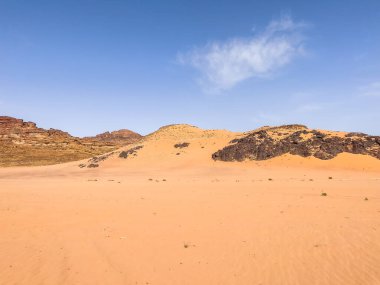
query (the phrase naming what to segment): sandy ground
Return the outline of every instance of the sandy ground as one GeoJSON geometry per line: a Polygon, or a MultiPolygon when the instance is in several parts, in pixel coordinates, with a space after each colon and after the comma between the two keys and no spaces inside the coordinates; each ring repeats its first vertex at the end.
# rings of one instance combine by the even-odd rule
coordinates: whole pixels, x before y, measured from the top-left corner
{"type": "Polygon", "coordinates": [[[287,156],[264,162],[225,163],[210,161],[210,154],[237,134],[221,132],[212,134],[191,134],[187,138],[191,146],[181,150],[173,148],[173,142],[179,142],[179,137],[164,135],[147,139],[135,157],[124,159],[112,155],[95,169],[81,169],[74,163],[45,167],[0,169],[0,284],[199,284],[380,284],[380,161],[370,157],[343,154],[330,161],[324,161],[287,156]]]}

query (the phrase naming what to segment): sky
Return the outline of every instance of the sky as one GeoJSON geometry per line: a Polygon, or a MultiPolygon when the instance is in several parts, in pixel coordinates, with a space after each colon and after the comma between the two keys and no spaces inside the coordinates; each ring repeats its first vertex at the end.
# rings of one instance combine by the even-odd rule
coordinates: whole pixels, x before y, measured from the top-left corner
{"type": "Polygon", "coordinates": [[[186,123],[208,129],[228,129],[234,131],[248,131],[264,125],[303,124],[313,128],[348,131],[359,131],[380,136],[380,0],[315,1],[295,0],[220,0],[216,1],[198,0],[143,1],[115,0],[0,0],[0,114],[35,122],[41,127],[62,129],[76,136],[88,136],[103,132],[126,128],[145,135],[167,124],[186,123]]]}

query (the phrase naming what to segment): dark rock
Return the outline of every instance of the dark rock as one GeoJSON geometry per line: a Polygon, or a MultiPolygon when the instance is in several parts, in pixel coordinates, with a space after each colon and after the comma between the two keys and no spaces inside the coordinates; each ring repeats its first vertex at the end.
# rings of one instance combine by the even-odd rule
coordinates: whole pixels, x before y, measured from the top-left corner
{"type": "Polygon", "coordinates": [[[181,148],[179,149],[187,147],[191,144],[189,143],[185,142],[183,143],[179,143],[174,145],[175,148],[181,148]]]}
{"type": "Polygon", "coordinates": [[[308,157],[313,156],[319,159],[326,160],[331,159],[343,152],[368,155],[380,159],[380,137],[374,136],[370,136],[360,133],[351,133],[343,137],[335,135],[323,133],[319,131],[306,129],[298,130],[305,126],[299,125],[289,125],[284,127],[286,130],[294,130],[293,134],[290,131],[288,136],[275,139],[269,135],[269,131],[275,128],[271,128],[257,131],[237,140],[234,140],[234,144],[225,147],[211,155],[214,160],[228,161],[259,160],[264,160],[276,157],[287,153],[304,157],[308,157]]]}
{"type": "Polygon", "coordinates": [[[128,152],[126,151],[122,151],[119,155],[120,158],[127,158],[128,156],[128,152]]]}
{"type": "Polygon", "coordinates": [[[95,168],[99,167],[99,164],[92,163],[87,166],[89,168],[95,168]]]}
{"type": "Polygon", "coordinates": [[[115,153],[113,152],[99,156],[96,156],[88,160],[89,163],[98,163],[107,159],[112,155],[115,153]]]}
{"type": "Polygon", "coordinates": [[[120,158],[124,158],[124,159],[128,158],[129,155],[133,155],[136,156],[137,154],[137,150],[141,149],[142,148],[144,147],[142,146],[137,146],[135,147],[130,149],[126,151],[122,151],[119,155],[120,158]]]}

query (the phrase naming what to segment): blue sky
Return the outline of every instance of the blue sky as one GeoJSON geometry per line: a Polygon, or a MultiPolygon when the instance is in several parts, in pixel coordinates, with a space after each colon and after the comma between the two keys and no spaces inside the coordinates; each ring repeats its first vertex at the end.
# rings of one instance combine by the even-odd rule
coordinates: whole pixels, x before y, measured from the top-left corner
{"type": "Polygon", "coordinates": [[[67,0],[63,1],[47,0],[0,0],[0,114],[13,116],[37,122],[40,127],[61,129],[78,136],[92,135],[108,130],[127,128],[145,134],[163,125],[175,123],[189,123],[204,128],[220,128],[238,131],[250,130],[260,126],[299,123],[315,128],[366,132],[380,136],[380,0],[312,1],[231,1],[187,1],[67,0]]]}

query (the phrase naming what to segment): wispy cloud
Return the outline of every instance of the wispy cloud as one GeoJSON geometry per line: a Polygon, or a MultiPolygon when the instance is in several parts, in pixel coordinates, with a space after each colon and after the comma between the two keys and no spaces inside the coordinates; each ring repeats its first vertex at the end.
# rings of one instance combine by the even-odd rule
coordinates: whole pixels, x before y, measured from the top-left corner
{"type": "Polygon", "coordinates": [[[378,82],[373,82],[365,86],[360,87],[359,89],[360,95],[370,97],[380,97],[380,81],[376,81],[378,82]]]}
{"type": "Polygon", "coordinates": [[[182,64],[188,65],[199,71],[201,75],[199,81],[203,88],[207,90],[216,92],[228,89],[234,86],[240,82],[252,78],[268,78],[275,72],[282,67],[288,64],[296,57],[304,54],[304,49],[305,37],[301,34],[306,26],[304,23],[297,23],[289,16],[285,16],[277,20],[270,22],[266,28],[261,32],[247,38],[236,38],[230,39],[224,42],[211,42],[202,47],[196,48],[186,53],[179,53],[177,60],[182,64]]]}

